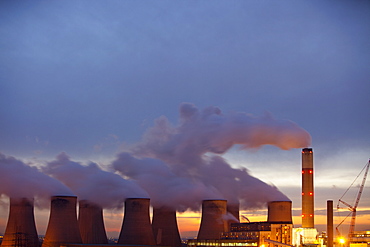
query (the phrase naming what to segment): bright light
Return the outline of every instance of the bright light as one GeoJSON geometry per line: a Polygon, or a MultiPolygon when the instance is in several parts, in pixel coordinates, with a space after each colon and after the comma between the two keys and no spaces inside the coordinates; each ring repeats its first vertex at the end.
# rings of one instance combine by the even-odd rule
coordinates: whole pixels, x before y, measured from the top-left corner
{"type": "Polygon", "coordinates": [[[346,242],[344,237],[340,237],[339,239],[338,237],[338,240],[340,244],[344,244],[346,242]]]}

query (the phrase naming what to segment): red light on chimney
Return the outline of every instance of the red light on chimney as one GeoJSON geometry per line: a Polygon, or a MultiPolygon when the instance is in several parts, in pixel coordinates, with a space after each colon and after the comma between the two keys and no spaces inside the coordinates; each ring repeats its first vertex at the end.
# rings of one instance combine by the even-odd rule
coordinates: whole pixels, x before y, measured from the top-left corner
{"type": "Polygon", "coordinates": [[[309,173],[312,174],[313,174],[313,170],[309,170],[309,173]]]}
{"type": "Polygon", "coordinates": [[[306,173],[304,172],[306,171],[302,170],[302,174],[306,173]]]}
{"type": "Polygon", "coordinates": [[[313,194],[313,192],[310,192],[309,195],[312,196],[313,194]]]}
{"type": "Polygon", "coordinates": [[[313,217],[312,213],[311,215],[310,213],[310,217],[313,217]]]}
{"type": "Polygon", "coordinates": [[[306,217],[304,216],[306,215],[302,214],[302,218],[306,217]]]}
{"type": "Polygon", "coordinates": [[[306,193],[302,192],[302,196],[303,195],[306,193]]]}

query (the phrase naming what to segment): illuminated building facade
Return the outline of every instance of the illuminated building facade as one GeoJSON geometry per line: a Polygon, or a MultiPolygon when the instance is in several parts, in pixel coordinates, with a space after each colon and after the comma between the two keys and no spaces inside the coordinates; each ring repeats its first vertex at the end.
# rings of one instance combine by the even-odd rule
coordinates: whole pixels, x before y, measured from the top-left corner
{"type": "Polygon", "coordinates": [[[278,245],[281,246],[287,246],[292,244],[292,229],[293,225],[291,223],[283,222],[254,222],[250,223],[232,223],[230,226],[230,232],[222,232],[219,239],[199,240],[188,240],[188,247],[211,246],[257,246],[274,247],[278,245]],[[277,242],[280,244],[274,244],[273,242],[277,242]]]}

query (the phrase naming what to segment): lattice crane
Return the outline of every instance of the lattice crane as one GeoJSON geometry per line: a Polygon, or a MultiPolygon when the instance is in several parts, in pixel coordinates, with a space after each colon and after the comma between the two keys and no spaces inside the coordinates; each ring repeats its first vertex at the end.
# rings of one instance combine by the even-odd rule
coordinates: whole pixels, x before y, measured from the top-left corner
{"type": "Polygon", "coordinates": [[[350,242],[352,241],[355,227],[355,224],[357,209],[362,193],[366,180],[370,164],[370,159],[367,164],[365,166],[361,171],[359,175],[357,176],[355,180],[346,191],[343,195],[338,201],[337,207],[339,210],[340,206],[340,203],[344,204],[350,211],[350,212],[342,221],[336,228],[338,234],[340,235],[339,232],[338,228],[346,219],[349,215],[352,215],[349,229],[348,238],[350,242]],[[341,199],[344,197],[344,196],[352,186],[356,180],[364,170],[366,170],[365,171],[357,196],[354,206],[352,206],[341,199]]]}

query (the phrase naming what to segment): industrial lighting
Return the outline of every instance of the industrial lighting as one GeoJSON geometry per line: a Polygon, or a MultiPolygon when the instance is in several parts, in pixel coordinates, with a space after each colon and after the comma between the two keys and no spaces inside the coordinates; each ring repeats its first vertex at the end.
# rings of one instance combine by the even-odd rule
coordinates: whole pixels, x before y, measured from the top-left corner
{"type": "Polygon", "coordinates": [[[344,237],[339,237],[338,240],[340,244],[344,244],[346,241],[344,237]]]}

